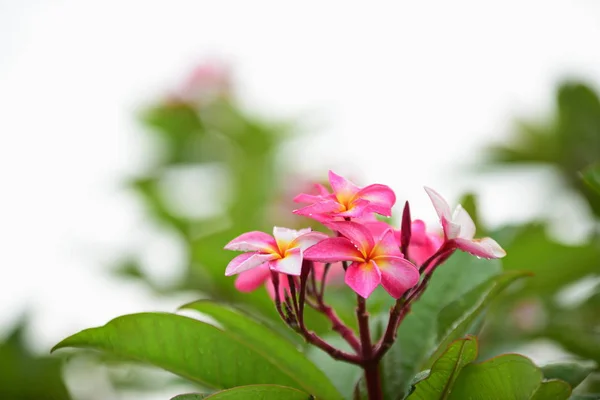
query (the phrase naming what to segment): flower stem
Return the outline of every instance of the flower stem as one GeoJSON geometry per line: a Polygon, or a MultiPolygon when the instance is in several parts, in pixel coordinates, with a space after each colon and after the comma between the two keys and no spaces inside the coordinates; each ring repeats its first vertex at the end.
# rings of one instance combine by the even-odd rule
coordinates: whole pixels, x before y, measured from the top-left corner
{"type": "Polygon", "coordinates": [[[373,352],[374,350],[372,345],[368,321],[368,314],[366,308],[366,300],[358,294],[357,296],[357,306],[356,313],[359,326],[359,330],[361,343],[361,351],[363,362],[361,366],[364,370],[368,396],[368,400],[382,400],[382,396],[381,381],[379,371],[379,360],[373,358],[373,352]]]}

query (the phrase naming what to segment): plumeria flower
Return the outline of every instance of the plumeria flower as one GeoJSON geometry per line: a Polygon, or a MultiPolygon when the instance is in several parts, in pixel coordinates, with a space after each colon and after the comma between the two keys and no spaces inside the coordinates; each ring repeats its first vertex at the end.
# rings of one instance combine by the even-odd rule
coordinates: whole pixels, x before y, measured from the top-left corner
{"type": "MultiPolygon", "coordinates": [[[[408,258],[417,265],[422,265],[425,261],[436,253],[443,243],[444,239],[440,234],[427,231],[425,223],[421,220],[416,219],[411,222],[411,230],[410,243],[408,247],[408,258]]],[[[363,225],[369,229],[375,238],[381,237],[386,230],[393,229],[395,239],[399,248],[401,245],[401,231],[394,229],[388,224],[382,221],[363,222],[363,225]]]]}
{"type": "Polygon", "coordinates": [[[404,292],[415,285],[419,280],[419,273],[416,267],[410,262],[404,259],[399,249],[392,230],[387,230],[378,241],[374,239],[372,233],[365,227],[359,223],[347,221],[327,223],[332,230],[339,232],[342,236],[323,240],[306,251],[305,258],[309,260],[324,262],[351,261],[352,263],[346,271],[345,282],[357,293],[364,298],[368,297],[379,284],[394,298],[400,298],[404,292]]]}
{"type": "Polygon", "coordinates": [[[478,239],[474,239],[476,228],[472,219],[466,210],[459,204],[452,214],[450,207],[444,198],[438,193],[430,188],[424,187],[433,204],[440,219],[444,233],[445,241],[453,245],[459,249],[479,257],[488,258],[499,258],[503,257],[507,254],[496,241],[488,237],[478,239]]]}
{"type": "Polygon", "coordinates": [[[294,202],[311,203],[307,206],[293,211],[296,214],[310,217],[323,222],[333,220],[337,218],[345,218],[349,217],[356,218],[373,213],[380,214],[386,216],[391,216],[391,209],[395,203],[396,199],[394,192],[387,185],[373,184],[362,188],[329,170],[329,181],[334,193],[329,193],[327,189],[321,185],[317,184],[319,195],[301,194],[294,198],[294,202]]]}
{"type": "Polygon", "coordinates": [[[299,230],[295,230],[279,227],[274,227],[272,236],[263,232],[255,231],[242,234],[227,244],[224,249],[248,252],[235,257],[228,265],[224,275],[229,276],[253,269],[266,264],[270,270],[289,275],[300,275],[302,266],[303,251],[329,236],[319,232],[312,232],[310,228],[299,230]]]}

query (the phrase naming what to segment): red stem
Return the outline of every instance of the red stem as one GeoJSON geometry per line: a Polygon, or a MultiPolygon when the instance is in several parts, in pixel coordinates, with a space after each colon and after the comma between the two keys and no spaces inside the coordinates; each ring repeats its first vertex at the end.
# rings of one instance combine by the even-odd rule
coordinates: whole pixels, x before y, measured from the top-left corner
{"type": "Polygon", "coordinates": [[[363,362],[362,366],[365,372],[365,377],[368,395],[368,400],[383,400],[382,394],[381,381],[379,373],[379,360],[373,358],[373,352],[374,350],[372,345],[368,321],[368,314],[366,308],[366,300],[358,294],[357,296],[357,306],[356,313],[359,326],[359,330],[361,342],[361,350],[363,362]]]}

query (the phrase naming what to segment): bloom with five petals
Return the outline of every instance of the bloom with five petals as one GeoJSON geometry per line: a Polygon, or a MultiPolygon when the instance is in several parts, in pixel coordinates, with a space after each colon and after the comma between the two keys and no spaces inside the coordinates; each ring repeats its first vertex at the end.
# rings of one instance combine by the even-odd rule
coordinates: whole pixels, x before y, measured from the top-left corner
{"type": "Polygon", "coordinates": [[[496,241],[491,238],[487,237],[479,239],[474,239],[476,228],[472,219],[466,210],[459,204],[452,214],[450,207],[444,198],[438,193],[431,188],[425,187],[425,189],[432,202],[441,222],[446,243],[452,243],[456,248],[479,257],[488,258],[499,258],[503,257],[507,254],[496,241]]]}
{"type": "Polygon", "coordinates": [[[380,238],[374,239],[372,233],[365,227],[358,223],[349,221],[329,222],[327,226],[342,235],[338,237],[325,239],[307,250],[304,257],[308,260],[324,262],[352,261],[345,274],[345,281],[357,294],[366,299],[380,283],[393,298],[399,298],[410,288],[417,284],[419,277],[418,269],[410,262],[404,259],[391,229],[387,230],[380,238]]]}
{"type": "MultiPolygon", "coordinates": [[[[269,270],[289,275],[300,275],[302,267],[303,253],[306,249],[329,237],[321,232],[314,232],[309,228],[296,231],[288,228],[274,227],[272,236],[263,232],[255,231],[242,234],[227,244],[224,249],[248,252],[235,257],[228,265],[224,275],[229,276],[262,266],[266,264],[269,270]]],[[[255,285],[256,280],[252,280],[247,287],[255,285]]]]}
{"type": "Polygon", "coordinates": [[[294,202],[312,203],[309,205],[293,211],[296,214],[310,217],[322,222],[333,220],[337,218],[360,217],[372,212],[386,216],[391,216],[391,209],[396,200],[395,194],[388,186],[380,184],[373,184],[362,188],[329,170],[329,180],[333,193],[329,193],[326,188],[318,184],[319,195],[301,194],[294,198],[294,202]]]}
{"type": "MultiPolygon", "coordinates": [[[[408,248],[408,259],[418,266],[422,265],[425,261],[436,253],[444,242],[443,237],[437,233],[427,231],[426,226],[424,221],[417,219],[411,222],[411,231],[410,242],[408,248]]],[[[394,229],[388,224],[382,221],[369,221],[362,224],[369,229],[375,238],[380,237],[387,229],[393,229],[394,235],[399,248],[401,245],[401,231],[394,229]]]]}

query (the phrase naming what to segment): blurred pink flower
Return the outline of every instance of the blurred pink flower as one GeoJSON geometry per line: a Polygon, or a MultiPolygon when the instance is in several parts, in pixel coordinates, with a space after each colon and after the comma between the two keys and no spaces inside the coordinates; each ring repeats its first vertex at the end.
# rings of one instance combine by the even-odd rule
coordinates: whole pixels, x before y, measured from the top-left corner
{"type": "Polygon", "coordinates": [[[306,251],[305,258],[309,260],[325,262],[352,261],[345,274],[345,282],[357,293],[364,298],[368,298],[375,288],[380,284],[393,298],[400,298],[404,292],[415,285],[419,280],[419,273],[417,268],[402,256],[392,230],[387,230],[378,240],[374,239],[372,233],[365,227],[359,223],[347,221],[329,222],[327,226],[336,231],[342,236],[323,240],[306,251]]]}
{"type": "Polygon", "coordinates": [[[220,98],[225,98],[229,96],[231,89],[231,81],[229,69],[223,64],[215,61],[211,61],[196,66],[178,89],[172,95],[172,99],[186,103],[201,104],[205,104],[220,98]]]}
{"type": "Polygon", "coordinates": [[[472,219],[466,210],[459,204],[452,214],[450,207],[444,198],[431,188],[425,187],[425,189],[432,202],[441,222],[444,234],[445,241],[459,249],[479,257],[488,258],[499,258],[503,257],[507,254],[496,241],[488,237],[478,239],[474,239],[476,228],[472,219]]]}

